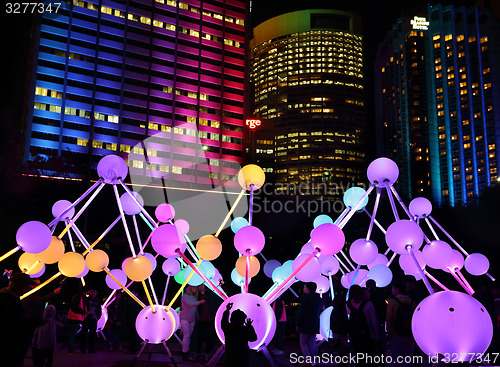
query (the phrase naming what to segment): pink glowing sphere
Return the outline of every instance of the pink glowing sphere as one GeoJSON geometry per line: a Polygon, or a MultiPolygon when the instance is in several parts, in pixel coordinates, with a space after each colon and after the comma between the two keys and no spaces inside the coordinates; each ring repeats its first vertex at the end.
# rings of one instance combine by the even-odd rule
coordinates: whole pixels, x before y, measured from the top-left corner
{"type": "Polygon", "coordinates": [[[272,276],[273,272],[276,268],[281,266],[281,263],[278,261],[273,259],[265,262],[263,269],[264,273],[267,277],[272,278],[272,276]]]}
{"type": "Polygon", "coordinates": [[[418,249],[422,243],[424,238],[423,230],[414,222],[409,220],[398,220],[390,225],[387,230],[385,237],[388,247],[393,251],[399,254],[407,253],[406,246],[411,245],[414,249],[418,249]]]}
{"type": "Polygon", "coordinates": [[[238,230],[234,237],[234,244],[237,251],[243,255],[254,256],[258,254],[263,249],[265,242],[265,236],[259,228],[249,225],[238,230]]]}
{"type": "Polygon", "coordinates": [[[450,269],[453,271],[457,271],[461,270],[464,265],[464,259],[463,255],[459,251],[452,249],[452,256],[451,261],[441,270],[444,270],[450,273],[450,269]]]}
{"type": "Polygon", "coordinates": [[[40,253],[48,248],[52,240],[52,234],[48,226],[41,222],[37,221],[29,221],[20,226],[16,234],[16,240],[17,244],[21,247],[24,252],[35,254],[40,253]]]}
{"type": "Polygon", "coordinates": [[[163,262],[162,266],[162,270],[166,275],[175,276],[180,270],[180,264],[178,260],[177,259],[172,257],[173,258],[168,258],[163,262]]]}
{"type": "MultiPolygon", "coordinates": [[[[416,275],[414,274],[419,274],[419,271],[412,257],[409,253],[405,253],[407,254],[402,254],[399,258],[399,262],[401,269],[406,273],[404,274],[416,275]]],[[[423,256],[422,252],[418,250],[412,250],[415,256],[420,267],[420,269],[422,269],[426,266],[423,256]]]]}
{"type": "Polygon", "coordinates": [[[320,263],[321,273],[325,275],[333,275],[337,273],[340,268],[340,265],[338,260],[333,256],[321,256],[318,258],[320,263]]]}
{"type": "Polygon", "coordinates": [[[311,242],[314,248],[318,249],[322,256],[333,255],[337,254],[342,248],[345,242],[345,236],[342,230],[337,225],[330,223],[324,223],[313,229],[311,233],[311,242]]]}
{"type": "MultiPolygon", "coordinates": [[[[295,277],[299,280],[304,282],[308,282],[313,281],[319,277],[321,273],[321,267],[318,259],[313,256],[302,268],[301,270],[296,273],[295,277]]],[[[293,262],[292,266],[293,272],[302,265],[311,254],[300,254],[293,262]]]]}
{"type": "Polygon", "coordinates": [[[396,163],[390,159],[382,157],[371,162],[367,170],[367,177],[371,183],[377,186],[383,186],[386,184],[391,185],[395,183],[398,177],[399,173],[399,169],[396,163]]]}
{"type": "Polygon", "coordinates": [[[135,215],[140,213],[144,204],[144,200],[141,195],[135,192],[132,192],[132,194],[139,203],[141,206],[137,205],[137,204],[133,199],[128,192],[125,192],[120,198],[120,202],[122,206],[124,212],[128,215],[135,215]]]}
{"type": "Polygon", "coordinates": [[[319,275],[320,276],[313,281],[317,284],[317,288],[316,292],[320,294],[327,293],[330,288],[330,284],[329,279],[324,276],[319,275]]]}
{"type": "Polygon", "coordinates": [[[491,341],[493,333],[493,328],[490,316],[483,305],[472,297],[462,292],[450,291],[441,291],[427,297],[417,306],[412,319],[412,329],[415,340],[419,346],[427,355],[434,356],[440,354],[452,356],[454,361],[470,361],[471,357],[475,359],[487,349],[491,341]]]}
{"type": "Polygon", "coordinates": [[[478,276],[487,273],[490,265],[488,259],[483,255],[479,253],[473,253],[468,256],[465,260],[464,265],[466,270],[472,275],[478,276]]]}
{"type": "MultiPolygon", "coordinates": [[[[52,207],[52,213],[55,219],[56,218],[60,216],[64,211],[72,205],[73,204],[69,201],[65,200],[60,200],[56,202],[55,202],[52,207]]],[[[58,220],[63,221],[66,219],[70,219],[74,216],[75,212],[75,208],[73,208],[69,210],[58,220]]]]}
{"type": "Polygon", "coordinates": [[[182,233],[186,234],[188,233],[190,228],[189,224],[186,220],[182,219],[179,219],[175,221],[174,224],[175,225],[179,228],[182,233]]]}
{"type": "Polygon", "coordinates": [[[378,249],[375,243],[371,240],[367,241],[363,238],[357,240],[353,242],[349,249],[349,253],[353,261],[360,265],[367,265],[376,259],[378,253],[378,249]]]}
{"type": "Polygon", "coordinates": [[[167,306],[154,305],[155,311],[154,313],[150,305],[141,310],[137,316],[136,321],[136,329],[139,336],[144,340],[151,344],[160,344],[163,340],[167,341],[172,335],[176,328],[176,322],[173,309],[167,310],[167,306]]]}
{"type": "Polygon", "coordinates": [[[385,287],[390,284],[393,278],[392,272],[389,267],[384,264],[380,264],[373,266],[369,271],[368,275],[368,279],[372,279],[376,282],[376,286],[380,288],[385,287]]]}
{"type": "Polygon", "coordinates": [[[387,265],[388,261],[387,257],[383,254],[378,253],[374,261],[367,265],[368,269],[372,269],[374,266],[379,265],[387,265]]]}
{"type": "Polygon", "coordinates": [[[432,211],[432,206],[431,202],[427,199],[423,197],[417,197],[410,202],[409,207],[410,214],[414,217],[419,218],[425,218],[429,216],[432,211]]]}
{"type": "MultiPolygon", "coordinates": [[[[234,303],[230,311],[231,312],[238,309],[244,312],[247,316],[249,318],[253,320],[252,324],[257,335],[257,341],[247,343],[251,349],[258,350],[269,344],[273,337],[276,329],[276,321],[274,312],[270,305],[260,297],[251,293],[242,293],[238,294],[235,294],[224,301],[217,311],[215,319],[216,333],[223,344],[225,341],[224,334],[221,327],[221,323],[222,317],[228,303],[234,303]]],[[[231,314],[229,317],[231,321],[231,314]]]]}
{"type": "Polygon", "coordinates": [[[128,167],[126,162],[120,157],[116,155],[109,155],[102,158],[99,162],[97,168],[97,172],[99,177],[103,179],[105,183],[111,184],[115,184],[119,183],[119,179],[125,179],[128,173],[128,167]]]}
{"type": "Polygon", "coordinates": [[[151,243],[155,251],[161,255],[165,257],[175,257],[179,256],[176,250],[181,250],[179,251],[183,253],[187,246],[186,241],[183,234],[176,225],[169,224],[165,224],[156,228],[153,233],[151,239],[151,243]]]}
{"type": "Polygon", "coordinates": [[[155,210],[155,215],[159,222],[166,223],[167,223],[174,218],[175,214],[175,209],[169,204],[163,203],[158,206],[155,210]]]}
{"type": "Polygon", "coordinates": [[[439,240],[435,240],[424,246],[422,253],[423,253],[423,259],[428,266],[435,269],[441,269],[450,263],[453,255],[452,249],[450,245],[443,241],[439,240]]]}
{"type": "MultiPolygon", "coordinates": [[[[119,281],[121,285],[125,286],[127,282],[127,276],[125,272],[123,270],[119,269],[112,269],[114,270],[110,270],[110,273],[119,281]]],[[[119,284],[115,282],[115,280],[108,275],[106,275],[105,280],[107,286],[112,289],[116,290],[121,289],[120,285],[119,284]]]]}

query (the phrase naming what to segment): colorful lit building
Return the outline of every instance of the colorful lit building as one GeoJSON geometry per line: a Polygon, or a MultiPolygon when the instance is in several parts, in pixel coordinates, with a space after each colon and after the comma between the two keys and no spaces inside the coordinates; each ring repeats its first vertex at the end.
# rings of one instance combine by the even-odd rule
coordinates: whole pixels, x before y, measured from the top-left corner
{"type": "Polygon", "coordinates": [[[187,187],[212,187],[233,179],[243,160],[245,21],[248,4],[243,0],[155,0],[84,0],[64,1],[56,13],[45,13],[39,21],[35,44],[31,99],[27,118],[25,161],[30,167],[48,175],[60,175],[49,163],[57,157],[74,163],[74,171],[68,173],[72,177],[83,177],[89,172],[95,172],[95,166],[101,157],[110,154],[120,154],[127,160],[131,174],[159,179],[165,184],[187,187]]]}
{"type": "Polygon", "coordinates": [[[273,171],[278,190],[287,190],[287,185],[301,185],[303,193],[319,185],[325,188],[322,193],[348,183],[355,184],[364,180],[365,152],[363,143],[365,136],[364,94],[362,39],[359,18],[351,13],[333,10],[316,9],[293,12],[277,16],[262,23],[253,29],[253,37],[250,42],[251,62],[251,83],[253,87],[253,115],[262,119],[263,131],[272,131],[274,143],[271,147],[267,136],[261,137],[256,131],[256,143],[267,143],[256,146],[256,156],[267,162],[265,155],[274,157],[273,171]]]}
{"type": "Polygon", "coordinates": [[[478,197],[483,189],[497,182],[499,169],[498,150],[500,138],[500,46],[499,21],[489,11],[460,7],[435,5],[429,6],[427,17],[417,17],[399,20],[379,48],[375,67],[376,85],[376,115],[384,154],[396,160],[401,169],[398,184],[402,192],[409,197],[424,196],[432,198],[440,205],[464,205],[478,197]]]}

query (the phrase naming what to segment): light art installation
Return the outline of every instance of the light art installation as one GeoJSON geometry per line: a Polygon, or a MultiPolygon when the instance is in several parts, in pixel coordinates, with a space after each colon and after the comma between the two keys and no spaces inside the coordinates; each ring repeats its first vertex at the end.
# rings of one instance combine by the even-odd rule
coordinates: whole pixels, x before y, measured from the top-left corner
{"type": "MultiPolygon", "coordinates": [[[[370,184],[367,190],[357,187],[346,190],[344,197],[345,209],[336,220],[322,213],[314,221],[309,240],[295,258],[281,263],[275,259],[267,260],[262,253],[265,246],[265,234],[252,224],[254,191],[261,187],[265,180],[265,173],[256,165],[244,166],[237,176],[242,191],[217,230],[200,238],[194,247],[189,238],[189,221],[175,218],[175,208],[166,202],[155,207],[155,220],[145,209],[140,195],[130,191],[124,181],[128,172],[126,163],[119,156],[103,157],[97,168],[100,179],[73,203],[61,199],[51,208],[55,219],[47,225],[33,221],[22,224],[16,235],[17,246],[1,257],[0,261],[20,250],[24,251],[19,260],[21,270],[31,275],[42,272],[46,264],[57,264],[59,271],[37,287],[20,298],[25,298],[60,276],[83,278],[88,271],[107,273],[105,281],[112,291],[104,305],[104,310],[113,300],[114,293],[120,290],[126,292],[143,307],[136,320],[137,331],[144,341],[141,352],[148,343],[164,345],[174,364],[167,342],[179,327],[179,316],[171,307],[187,285],[203,284],[224,300],[216,315],[215,325],[219,339],[224,343],[224,334],[221,329],[221,318],[227,303],[233,302],[233,310],[240,309],[252,319],[259,340],[249,343],[250,348],[263,352],[273,362],[266,348],[275,333],[276,321],[270,304],[297,281],[315,281],[321,294],[329,293],[334,298],[332,276],[341,271],[341,285],[348,289],[354,284],[362,284],[372,278],[379,287],[388,286],[392,280],[391,264],[398,264],[404,272],[423,281],[430,294],[418,306],[413,318],[412,327],[415,339],[423,351],[430,355],[449,353],[468,353],[469,358],[484,352],[491,341],[492,325],[484,307],[471,296],[474,292],[462,272],[463,267],[470,275],[488,275],[489,261],[483,254],[468,254],[431,215],[433,205],[425,198],[414,198],[407,208],[392,185],[397,181],[399,171],[397,165],[387,158],[378,158],[368,166],[367,174],[370,184]],[[249,191],[249,218],[237,217],[231,223],[235,247],[240,254],[231,273],[231,280],[241,288],[241,293],[229,297],[220,286],[221,275],[211,262],[220,256],[223,246],[218,237],[239,201],[249,191]],[[81,233],[76,223],[78,219],[106,185],[110,185],[115,194],[119,215],[92,244],[81,233]],[[109,257],[103,250],[95,248],[111,229],[121,220],[132,255],[123,260],[122,269],[108,269],[109,257]],[[352,217],[359,212],[365,212],[370,218],[366,236],[355,241],[345,250],[344,229],[352,217]],[[449,272],[466,292],[450,291],[426,270],[426,266],[449,272]],[[261,268],[274,284],[260,297],[249,292],[250,280],[259,273],[261,268]],[[394,216],[394,222],[385,228],[375,219],[384,189],[394,216]],[[157,261],[161,261],[161,271],[167,276],[162,299],[158,299],[151,277],[156,268],[157,261]],[[143,303],[127,289],[132,282],[142,283],[149,305],[143,303]],[[172,275],[181,285],[175,296],[165,305],[167,289],[172,275]],[[376,244],[371,238],[376,227],[385,235],[387,249],[382,253],[383,242],[376,244]],[[137,218],[143,221],[151,231],[146,240],[140,237],[137,218]],[[73,235],[87,248],[82,254],[74,250],[73,235]],[[372,191],[376,194],[371,214],[367,208],[372,191]],[[59,222],[65,226],[58,236],[53,235],[59,222]],[[442,288],[442,292],[434,292],[430,281],[442,288]],[[66,251],[62,238],[70,242],[71,250],[66,251]],[[265,261],[262,267],[257,255],[265,261]],[[154,254],[143,252],[148,247],[154,254]],[[125,191],[120,197],[119,186],[125,191]]],[[[324,339],[330,338],[329,323],[331,308],[327,308],[321,316],[321,334],[324,339]]],[[[208,364],[215,365],[223,352],[223,344],[208,364]]]]}

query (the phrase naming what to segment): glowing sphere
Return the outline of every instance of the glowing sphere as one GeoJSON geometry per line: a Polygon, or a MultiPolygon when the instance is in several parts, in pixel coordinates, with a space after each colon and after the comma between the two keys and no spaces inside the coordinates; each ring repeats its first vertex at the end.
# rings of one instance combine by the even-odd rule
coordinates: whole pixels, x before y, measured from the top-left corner
{"type": "Polygon", "coordinates": [[[407,253],[406,245],[411,245],[414,249],[418,249],[422,243],[424,238],[423,230],[414,222],[409,220],[398,220],[390,225],[387,230],[385,235],[386,243],[391,250],[399,254],[407,253]]]}
{"type": "MultiPolygon", "coordinates": [[[[60,215],[68,208],[73,204],[69,201],[65,200],[60,200],[56,202],[55,202],[52,207],[52,214],[56,219],[60,215]]],[[[60,221],[64,221],[66,219],[70,219],[74,216],[75,212],[75,208],[72,208],[59,219],[60,221]]]]}
{"type": "Polygon", "coordinates": [[[367,279],[368,272],[369,274],[368,270],[364,269],[360,269],[356,276],[356,270],[350,272],[345,274],[341,277],[341,285],[345,287],[343,288],[349,289],[352,284],[355,284],[363,286],[368,278],[367,279]]]}
{"type": "Polygon", "coordinates": [[[162,270],[166,275],[175,276],[180,270],[180,265],[179,261],[174,258],[168,258],[163,262],[162,266],[162,270]]]}
{"type": "Polygon", "coordinates": [[[332,332],[330,327],[331,325],[331,314],[333,310],[333,306],[330,306],[321,312],[320,317],[320,333],[323,338],[327,340],[332,337],[332,332]]]}
{"type": "Polygon", "coordinates": [[[85,264],[85,266],[82,272],[76,276],[74,277],[77,278],[82,278],[86,276],[89,272],[89,270],[87,266],[85,264]]]}
{"type": "MultiPolygon", "coordinates": [[[[300,254],[310,254],[314,252],[315,250],[315,249],[310,241],[308,242],[302,246],[301,251],[300,249],[300,254]]],[[[316,254],[319,255],[319,253],[316,254]]]]}
{"type": "Polygon", "coordinates": [[[471,275],[475,275],[477,276],[482,275],[488,272],[489,266],[489,260],[483,255],[479,253],[473,253],[466,257],[464,264],[465,268],[471,275]]]}
{"type": "Polygon", "coordinates": [[[383,254],[378,253],[374,261],[367,265],[369,270],[370,269],[372,268],[376,265],[382,264],[383,265],[387,265],[388,261],[387,257],[383,254]]]}
{"type": "Polygon", "coordinates": [[[159,344],[169,339],[175,330],[176,324],[175,316],[172,314],[176,311],[172,309],[167,310],[167,306],[155,305],[154,306],[156,312],[154,314],[150,305],[141,310],[137,316],[135,325],[138,335],[144,340],[151,344],[159,344]]]}
{"type": "Polygon", "coordinates": [[[65,249],[64,243],[56,236],[52,236],[51,242],[48,248],[41,252],[37,254],[37,259],[46,264],[52,264],[58,262],[62,257],[64,255],[65,249]]]}
{"type": "Polygon", "coordinates": [[[381,157],[371,162],[367,170],[367,177],[371,183],[377,186],[382,186],[386,184],[391,185],[395,183],[397,179],[399,174],[399,170],[397,164],[392,160],[387,158],[381,157]]]}
{"type": "Polygon", "coordinates": [[[108,266],[109,262],[109,258],[107,254],[103,251],[101,250],[92,250],[87,254],[86,259],[86,264],[90,271],[97,272],[103,271],[104,268],[108,266]]]}
{"type": "Polygon", "coordinates": [[[122,206],[124,212],[128,215],[135,215],[140,213],[143,205],[144,205],[144,200],[141,195],[135,192],[132,192],[132,194],[141,205],[141,206],[137,205],[128,192],[125,192],[120,198],[120,202],[122,206]]]}
{"type": "Polygon", "coordinates": [[[254,190],[258,190],[265,182],[265,174],[261,167],[254,164],[249,164],[241,168],[238,174],[238,181],[241,187],[246,190],[250,190],[250,186],[254,184],[254,190]]]}
{"type": "MultiPolygon", "coordinates": [[[[361,199],[365,194],[366,192],[363,188],[359,187],[352,187],[345,191],[345,192],[343,196],[343,201],[346,207],[354,208],[355,206],[361,199]]],[[[364,208],[367,204],[369,199],[367,195],[364,200],[360,203],[359,209],[360,209],[364,208]]]]}
{"type": "MultiPolygon", "coordinates": [[[[258,259],[254,256],[250,256],[250,258],[249,277],[253,277],[258,274],[258,273],[260,269],[260,263],[258,259]]],[[[243,276],[244,277],[246,273],[246,260],[247,256],[243,255],[238,258],[236,262],[235,267],[239,275],[243,276]]]]}
{"type": "MultiPolygon", "coordinates": [[[[270,305],[262,299],[262,298],[250,293],[242,293],[231,296],[224,301],[217,311],[215,319],[216,333],[223,344],[225,340],[221,325],[222,316],[228,303],[233,303],[230,313],[238,309],[244,312],[247,316],[249,318],[253,320],[252,326],[253,326],[257,335],[257,341],[247,343],[251,349],[258,350],[263,346],[267,346],[272,339],[276,329],[276,321],[274,312],[270,305]]],[[[229,318],[231,319],[231,314],[229,318]]]]}
{"type": "Polygon", "coordinates": [[[450,263],[453,255],[452,249],[450,245],[443,241],[439,240],[434,240],[436,241],[432,241],[424,247],[422,251],[423,255],[423,259],[428,266],[437,269],[441,269],[450,263]]]}
{"type": "Polygon", "coordinates": [[[264,273],[267,277],[272,278],[272,276],[273,272],[276,268],[281,266],[281,263],[278,261],[273,259],[265,262],[263,269],[264,273]]]}
{"type": "Polygon", "coordinates": [[[283,281],[288,277],[286,276],[284,276],[282,267],[280,266],[276,268],[275,268],[272,273],[272,276],[271,276],[274,283],[279,283],[283,281]]]}
{"type": "Polygon", "coordinates": [[[119,183],[119,179],[125,179],[128,173],[128,167],[126,162],[120,157],[116,155],[107,155],[100,160],[97,167],[97,172],[99,177],[103,179],[105,183],[111,184],[115,184],[119,183]]]}
{"type": "Polygon", "coordinates": [[[175,257],[179,256],[176,251],[179,250],[183,253],[186,248],[186,241],[182,232],[175,225],[169,224],[165,224],[160,226],[154,230],[151,239],[151,243],[155,251],[161,255],[165,257],[175,257]]]}
{"type": "Polygon", "coordinates": [[[432,211],[432,206],[431,202],[427,199],[423,197],[417,197],[410,202],[409,207],[410,214],[414,217],[419,218],[425,218],[429,216],[432,211]]]}
{"type": "Polygon", "coordinates": [[[234,268],[231,273],[231,279],[235,285],[240,286],[244,285],[245,281],[245,278],[241,276],[238,272],[236,268],[234,268]]]}
{"type": "Polygon", "coordinates": [[[184,277],[184,273],[183,271],[179,271],[174,277],[174,279],[177,283],[182,285],[183,284],[185,280],[184,277]]]}
{"type": "Polygon", "coordinates": [[[97,322],[97,330],[95,331],[99,332],[103,330],[105,326],[108,319],[108,315],[107,308],[105,307],[101,307],[101,316],[99,320],[97,322]]]}
{"type": "Polygon", "coordinates": [[[152,267],[152,271],[154,271],[156,269],[157,263],[155,256],[149,253],[144,252],[142,255],[146,257],[151,263],[152,267]]]}
{"type": "Polygon", "coordinates": [[[321,273],[325,275],[333,275],[337,273],[340,268],[340,265],[338,260],[333,256],[321,256],[319,257],[320,267],[321,273]]]}
{"type": "Polygon", "coordinates": [[[212,235],[207,235],[202,237],[197,241],[196,245],[196,249],[200,258],[208,261],[213,260],[219,257],[222,251],[222,245],[220,240],[216,237],[212,235]]]}
{"type": "Polygon", "coordinates": [[[198,286],[204,283],[204,281],[202,277],[195,271],[189,266],[187,266],[183,271],[183,276],[184,280],[188,278],[193,271],[192,275],[189,279],[187,284],[193,286],[198,286]]]}
{"type": "Polygon", "coordinates": [[[330,288],[330,284],[329,279],[324,276],[321,276],[321,275],[316,279],[313,281],[317,284],[317,288],[316,292],[320,294],[327,293],[330,288]]]}
{"type": "Polygon", "coordinates": [[[211,262],[207,261],[202,261],[200,265],[199,264],[199,269],[203,275],[204,275],[209,279],[211,279],[215,276],[217,272],[214,266],[211,262]]]}
{"type": "Polygon", "coordinates": [[[247,219],[242,217],[235,217],[231,223],[231,229],[233,232],[234,233],[238,232],[238,230],[244,227],[249,225],[249,223],[247,219]]]}
{"type": "MultiPolygon", "coordinates": [[[[308,282],[313,281],[319,277],[321,273],[321,267],[319,261],[316,257],[312,257],[305,265],[301,270],[296,273],[295,277],[299,280],[304,282],[308,282]]],[[[306,259],[311,255],[309,254],[300,254],[293,262],[292,269],[294,271],[304,263],[306,259]]]]}
{"type": "Polygon", "coordinates": [[[322,224],[329,223],[333,224],[333,220],[330,216],[323,214],[321,214],[314,219],[313,223],[313,227],[315,228],[320,225],[322,224]]]}
{"type": "Polygon", "coordinates": [[[174,332],[178,329],[180,328],[180,316],[178,312],[172,308],[171,308],[173,316],[174,316],[175,322],[174,332]]]}
{"type": "Polygon", "coordinates": [[[337,253],[341,250],[343,246],[345,241],[345,237],[343,232],[337,225],[329,223],[325,223],[313,229],[311,233],[311,240],[313,247],[319,249],[322,256],[333,255],[337,253]]]}
{"type": "MultiPolygon", "coordinates": [[[[404,274],[416,275],[414,274],[419,274],[419,271],[412,257],[409,253],[405,253],[407,254],[402,254],[399,258],[399,262],[401,269],[406,273],[404,274]]],[[[424,261],[422,252],[418,250],[413,250],[413,252],[421,269],[425,267],[425,261],[424,261]]]]}
{"type": "Polygon", "coordinates": [[[38,260],[37,255],[35,254],[28,253],[24,252],[20,257],[19,256],[18,263],[20,270],[28,274],[35,274],[39,272],[43,269],[44,265],[43,261],[37,263],[38,260]],[[32,266],[35,266],[32,270],[32,266]],[[29,269],[31,269],[30,271],[28,272],[29,269]]]}
{"type": "Polygon", "coordinates": [[[293,270],[293,264],[294,260],[288,260],[284,262],[281,267],[282,271],[282,275],[283,274],[285,278],[289,276],[292,272],[293,270]]]}
{"type": "MultiPolygon", "coordinates": [[[[127,282],[127,276],[123,270],[119,269],[114,269],[109,272],[118,280],[118,281],[121,285],[125,286],[127,282]]],[[[116,281],[108,275],[106,275],[105,280],[106,283],[109,288],[116,290],[121,289],[120,285],[116,283],[116,281]]]]}
{"type": "Polygon", "coordinates": [[[155,210],[155,215],[159,222],[166,223],[173,219],[175,215],[175,209],[170,204],[164,203],[158,206],[155,210]]]}
{"type": "Polygon", "coordinates": [[[46,250],[49,246],[52,240],[52,234],[48,226],[41,222],[35,221],[29,221],[20,226],[16,234],[16,240],[17,244],[21,247],[23,251],[36,254],[46,250]]]}
{"type": "Polygon", "coordinates": [[[42,267],[42,268],[38,273],[34,273],[34,274],[29,273],[29,276],[32,278],[37,278],[43,275],[46,269],[46,267],[44,263],[42,267]]]}
{"type": "Polygon", "coordinates": [[[86,263],[84,257],[80,253],[72,252],[66,252],[59,261],[58,264],[59,271],[66,277],[75,277],[79,276],[83,272],[84,272],[86,268],[86,263]]]}
{"type": "Polygon", "coordinates": [[[131,257],[126,260],[125,267],[125,272],[128,278],[134,281],[138,282],[142,281],[146,279],[151,275],[152,271],[152,264],[145,256],[139,255],[135,258],[131,257]]]}
{"type": "Polygon", "coordinates": [[[235,234],[234,239],[234,244],[238,252],[239,252],[243,255],[256,255],[263,249],[265,242],[265,236],[259,228],[252,226],[247,226],[242,228],[235,234]]]}
{"type": "Polygon", "coordinates": [[[217,286],[219,286],[223,280],[223,279],[221,275],[217,269],[215,269],[215,274],[213,278],[212,277],[212,282],[217,286]]]}
{"type": "Polygon", "coordinates": [[[353,261],[360,265],[367,265],[375,260],[378,254],[378,249],[375,243],[371,240],[367,241],[363,238],[357,240],[353,242],[349,249],[349,253],[353,261]]]}
{"type": "Polygon", "coordinates": [[[451,261],[441,270],[444,270],[450,273],[450,269],[454,271],[457,271],[461,269],[464,265],[464,258],[462,254],[459,251],[452,249],[452,256],[451,261]]]}
{"type": "Polygon", "coordinates": [[[188,233],[190,228],[189,223],[185,220],[183,219],[179,219],[174,222],[175,227],[176,225],[182,233],[186,234],[188,233]]]}
{"type": "Polygon", "coordinates": [[[450,291],[441,291],[427,297],[417,306],[412,319],[412,329],[415,340],[424,353],[434,357],[438,354],[453,356],[453,361],[470,361],[470,358],[476,358],[484,353],[490,344],[493,333],[493,328],[490,316],[483,305],[472,297],[462,292],[450,291]]]}
{"type": "Polygon", "coordinates": [[[368,275],[368,279],[372,279],[376,282],[376,286],[380,288],[385,287],[391,283],[393,277],[392,272],[389,267],[388,267],[384,264],[377,264],[379,265],[375,265],[369,270],[368,275]]]}

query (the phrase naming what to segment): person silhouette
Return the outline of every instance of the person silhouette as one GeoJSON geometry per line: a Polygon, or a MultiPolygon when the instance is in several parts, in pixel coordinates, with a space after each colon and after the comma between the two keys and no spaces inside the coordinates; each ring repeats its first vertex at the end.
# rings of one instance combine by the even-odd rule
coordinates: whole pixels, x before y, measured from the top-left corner
{"type": "Polygon", "coordinates": [[[248,346],[248,342],[252,342],[257,340],[257,335],[252,324],[253,321],[240,309],[236,309],[231,312],[231,321],[229,321],[229,316],[233,303],[228,303],[222,317],[221,323],[221,327],[224,333],[225,344],[224,361],[224,366],[229,367],[245,367],[249,366],[249,355],[250,347],[248,346]]]}

